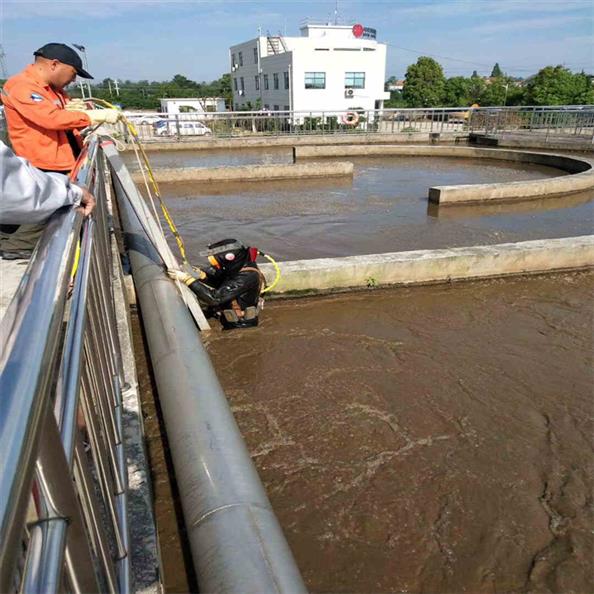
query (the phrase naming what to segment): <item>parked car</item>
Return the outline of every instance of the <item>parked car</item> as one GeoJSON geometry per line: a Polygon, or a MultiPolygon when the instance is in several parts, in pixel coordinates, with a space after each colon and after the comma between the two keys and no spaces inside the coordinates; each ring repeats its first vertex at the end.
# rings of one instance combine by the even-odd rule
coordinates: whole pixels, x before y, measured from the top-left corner
{"type": "Polygon", "coordinates": [[[159,121],[162,120],[162,116],[157,115],[145,114],[125,114],[129,121],[136,125],[153,125],[159,121]]]}
{"type": "Polygon", "coordinates": [[[162,119],[154,123],[155,136],[170,136],[180,134],[178,135],[199,136],[210,135],[212,134],[212,130],[200,122],[194,121],[195,122],[181,121],[177,122],[173,120],[164,120],[162,119]]]}

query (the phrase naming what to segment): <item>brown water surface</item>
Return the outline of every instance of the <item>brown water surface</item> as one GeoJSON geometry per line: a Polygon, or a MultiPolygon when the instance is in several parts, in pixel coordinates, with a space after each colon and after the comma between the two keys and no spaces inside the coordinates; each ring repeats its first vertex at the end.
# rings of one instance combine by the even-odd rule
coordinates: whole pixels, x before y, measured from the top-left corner
{"type": "Polygon", "coordinates": [[[560,171],[547,167],[486,160],[396,157],[348,158],[356,164],[354,178],[225,184],[183,183],[162,185],[163,194],[185,241],[191,258],[196,261],[207,243],[228,237],[237,237],[270,253],[280,260],[288,260],[499,243],[503,242],[591,234],[594,227],[593,192],[549,200],[519,201],[498,205],[437,208],[427,202],[428,187],[436,185],[468,184],[536,179],[562,175],[560,171]]]}
{"type": "Polygon", "coordinates": [[[589,272],[427,287],[394,289],[322,298],[268,303],[259,328],[211,335],[207,345],[240,427],[310,590],[314,592],[368,593],[387,592],[444,593],[512,592],[593,593],[593,356],[594,273],[589,272]]]}

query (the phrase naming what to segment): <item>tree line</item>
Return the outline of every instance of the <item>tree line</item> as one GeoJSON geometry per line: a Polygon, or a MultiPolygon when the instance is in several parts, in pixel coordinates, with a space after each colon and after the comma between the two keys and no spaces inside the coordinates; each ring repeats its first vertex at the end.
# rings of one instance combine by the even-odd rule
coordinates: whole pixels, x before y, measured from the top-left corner
{"type": "MultiPolygon", "coordinates": [[[[407,70],[402,91],[392,91],[390,100],[385,103],[385,107],[450,107],[478,105],[482,106],[553,105],[582,105],[594,103],[594,88],[592,84],[593,77],[584,73],[572,73],[569,69],[562,66],[547,66],[531,77],[523,81],[507,76],[496,62],[488,79],[482,78],[475,70],[470,77],[458,76],[446,78],[441,65],[431,57],[420,57],[415,63],[410,65],[407,70]]],[[[387,84],[396,79],[392,76],[387,84]]]]}
{"type": "MultiPolygon", "coordinates": [[[[223,97],[228,106],[232,103],[231,79],[230,74],[224,74],[219,79],[209,82],[197,82],[177,73],[171,80],[162,82],[145,80],[135,81],[126,80],[115,83],[112,79],[104,79],[100,84],[90,85],[92,96],[120,105],[123,109],[160,109],[160,98],[174,98],[223,97]]],[[[69,94],[73,97],[81,97],[80,86],[69,88],[69,94]]]]}
{"type": "MultiPolygon", "coordinates": [[[[476,104],[481,106],[552,105],[577,105],[594,104],[594,88],[592,84],[593,77],[583,72],[574,73],[562,66],[547,66],[528,79],[521,81],[505,74],[496,63],[487,81],[475,71],[469,77],[457,76],[446,78],[440,64],[431,57],[421,57],[407,68],[403,91],[392,91],[390,99],[385,102],[385,107],[466,107],[476,104]]],[[[91,86],[92,95],[119,105],[125,109],[155,110],[160,108],[160,98],[177,97],[223,97],[228,106],[232,105],[231,74],[223,74],[219,79],[209,82],[197,82],[177,73],[170,81],[127,80],[115,82],[109,78],[91,86]]],[[[80,86],[72,87],[70,94],[74,97],[81,97],[80,86]]],[[[395,77],[391,77],[386,84],[396,81],[395,77]]]]}

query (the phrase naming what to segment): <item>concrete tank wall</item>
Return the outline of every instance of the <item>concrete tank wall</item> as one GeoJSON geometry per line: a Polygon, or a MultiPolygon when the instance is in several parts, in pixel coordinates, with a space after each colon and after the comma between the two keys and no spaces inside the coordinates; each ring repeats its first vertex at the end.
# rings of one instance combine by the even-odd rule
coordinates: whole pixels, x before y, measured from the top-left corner
{"type": "MultiPolygon", "coordinates": [[[[169,168],[157,169],[152,172],[157,182],[171,182],[194,181],[209,182],[277,180],[301,178],[320,178],[342,176],[352,176],[354,168],[352,163],[344,161],[326,161],[294,164],[253,165],[226,167],[204,168],[169,168]]],[[[141,183],[143,178],[141,173],[135,173],[131,176],[136,183],[141,183]]]]}
{"type": "MultiPolygon", "coordinates": [[[[426,250],[366,255],[338,258],[326,258],[278,263],[283,276],[274,291],[278,293],[326,291],[400,284],[419,284],[530,273],[536,273],[594,267],[594,235],[576,237],[446,249],[426,250]]],[[[261,268],[270,284],[275,274],[272,265],[262,263],[261,268]]]]}
{"type": "Polygon", "coordinates": [[[506,200],[514,198],[529,199],[577,192],[594,188],[594,161],[581,156],[572,156],[511,150],[452,146],[416,146],[377,145],[373,146],[298,146],[294,148],[294,160],[303,158],[361,156],[406,156],[492,159],[549,166],[571,174],[572,175],[538,180],[501,183],[446,186],[433,187],[429,189],[428,197],[430,201],[440,204],[475,203],[506,200]]]}

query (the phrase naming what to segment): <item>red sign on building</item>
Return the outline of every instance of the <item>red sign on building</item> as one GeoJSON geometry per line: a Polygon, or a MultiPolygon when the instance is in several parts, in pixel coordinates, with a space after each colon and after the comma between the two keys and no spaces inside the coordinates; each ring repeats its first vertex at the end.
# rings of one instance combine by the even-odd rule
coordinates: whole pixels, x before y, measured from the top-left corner
{"type": "Polygon", "coordinates": [[[363,35],[364,31],[364,27],[360,24],[354,24],[352,28],[353,35],[357,38],[361,38],[363,35]]]}

